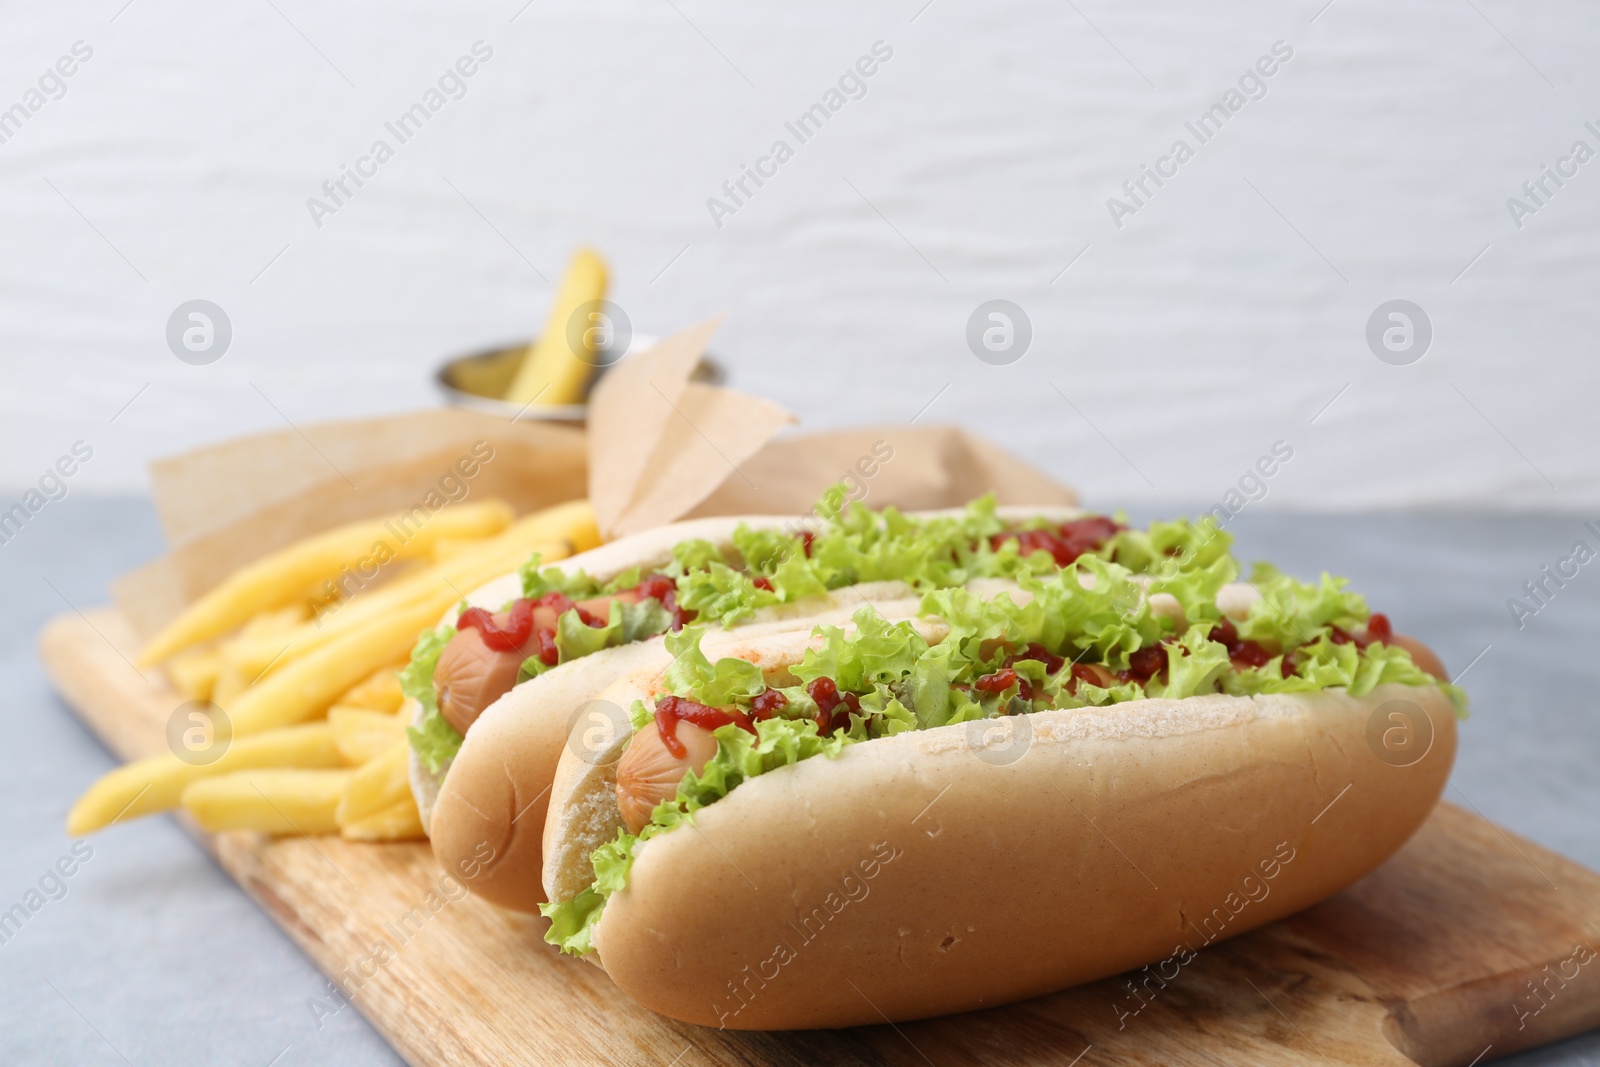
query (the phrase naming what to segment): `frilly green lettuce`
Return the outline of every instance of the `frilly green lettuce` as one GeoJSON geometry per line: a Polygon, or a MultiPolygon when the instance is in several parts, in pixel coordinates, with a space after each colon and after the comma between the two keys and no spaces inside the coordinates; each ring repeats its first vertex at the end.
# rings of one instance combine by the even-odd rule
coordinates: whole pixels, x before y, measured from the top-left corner
{"type": "Polygon", "coordinates": [[[404,695],[415,700],[422,706],[424,713],[418,725],[407,727],[407,736],[420,761],[433,773],[438,773],[442,766],[457,753],[464,739],[439,713],[433,683],[433,675],[438,659],[456,630],[454,623],[447,623],[424,631],[419,637],[406,667],[399,672],[399,682],[404,695]]]}

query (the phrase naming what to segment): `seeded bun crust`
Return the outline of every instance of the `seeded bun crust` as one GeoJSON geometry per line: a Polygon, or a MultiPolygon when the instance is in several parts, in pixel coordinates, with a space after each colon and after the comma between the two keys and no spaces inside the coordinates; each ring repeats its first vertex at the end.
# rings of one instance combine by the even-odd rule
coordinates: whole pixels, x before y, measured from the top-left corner
{"type": "MultiPolygon", "coordinates": [[[[476,871],[468,883],[470,890],[503,907],[532,912],[546,899],[541,884],[542,838],[552,779],[571,730],[627,737],[626,705],[596,704],[596,698],[617,678],[661,673],[670,661],[662,637],[606,650],[561,665],[517,687],[486,709],[474,724],[455,759],[433,775],[412,754],[411,783],[437,859],[449,871],[476,871]]],[[[890,619],[914,616],[920,597],[902,582],[875,582],[846,587],[826,595],[764,609],[728,631],[714,626],[703,643],[707,655],[731,654],[737,643],[763,635],[799,630],[804,636],[815,624],[842,624],[861,607],[870,605],[890,619]]],[[[789,516],[746,516],[692,520],[633,535],[552,565],[570,574],[580,570],[603,582],[636,566],[646,570],[669,563],[674,545],[692,538],[706,539],[731,554],[733,533],[738,526],[807,528],[816,520],[789,516]]],[[[521,593],[520,579],[513,573],[467,596],[470,604],[496,609],[521,593]]],[[[1009,507],[999,509],[1000,516],[1017,522],[1038,516],[1062,522],[1083,514],[1078,508],[1009,507]]],[[[917,517],[961,514],[961,508],[940,512],[918,512],[917,517]]],[[[1006,588],[1010,583],[973,582],[973,588],[1006,588]]],[[[421,707],[410,701],[410,717],[420,718],[421,707]]]]}
{"type": "MultiPolygon", "coordinates": [[[[624,992],[660,1014],[703,1025],[742,1029],[834,1027],[918,1018],[1003,1004],[1185,954],[1300,910],[1349,886],[1391,856],[1425,820],[1445,786],[1456,748],[1454,708],[1437,688],[1388,685],[1357,699],[1343,692],[1141,700],[1106,708],[1060,710],[901,734],[850,746],[836,759],[819,757],[757,777],[696,814],[693,828],[668,831],[639,847],[626,888],[611,897],[594,932],[594,959],[624,992]],[[1393,748],[1397,727],[1411,745],[1393,748]]],[[[565,899],[592,879],[586,852],[616,834],[615,765],[563,755],[546,833],[545,879],[553,899],[565,899]]],[[[807,642],[794,634],[745,642],[740,654],[776,677],[799,658],[807,642]]],[[[660,677],[638,674],[614,684],[607,698],[620,704],[652,695],[660,677]]]]}

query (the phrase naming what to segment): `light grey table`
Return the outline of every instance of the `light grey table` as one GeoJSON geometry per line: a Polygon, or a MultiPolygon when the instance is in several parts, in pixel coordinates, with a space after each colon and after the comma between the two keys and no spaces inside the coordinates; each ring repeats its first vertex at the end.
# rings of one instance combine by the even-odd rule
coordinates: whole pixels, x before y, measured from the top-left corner
{"type": "MultiPolygon", "coordinates": [[[[32,650],[38,627],[57,612],[104,602],[109,579],[160,552],[161,539],[148,501],[74,496],[52,503],[0,551],[0,691],[8,696],[2,721],[11,772],[0,783],[8,832],[0,864],[0,912],[42,886],[52,898],[0,947],[0,1064],[235,1064],[251,1066],[396,1064],[400,1060],[351,1008],[319,1024],[306,1004],[324,989],[317,971],[174,823],[160,818],[134,822],[87,840],[93,854],[58,882],[51,873],[74,846],[62,826],[75,795],[115,761],[53,695],[32,650]]],[[[1449,797],[1551,848],[1600,869],[1600,774],[1600,561],[1585,568],[1519,630],[1505,602],[1582,538],[1600,547],[1577,516],[1475,514],[1311,516],[1245,512],[1232,523],[1241,559],[1268,558],[1302,576],[1326,569],[1346,576],[1402,629],[1427,639],[1463,679],[1474,700],[1449,797]]],[[[1518,1064],[1600,1064],[1600,1033],[1502,1062],[1518,1064]]]]}

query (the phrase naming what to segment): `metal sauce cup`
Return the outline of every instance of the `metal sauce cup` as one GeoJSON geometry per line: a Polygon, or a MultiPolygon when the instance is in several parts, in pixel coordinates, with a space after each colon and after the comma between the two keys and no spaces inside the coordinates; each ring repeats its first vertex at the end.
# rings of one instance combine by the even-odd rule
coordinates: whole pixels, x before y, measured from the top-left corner
{"type": "MultiPolygon", "coordinates": [[[[435,382],[448,404],[509,419],[533,419],[581,425],[586,422],[587,404],[554,405],[516,404],[503,399],[532,341],[524,340],[473,352],[450,359],[435,372],[435,382]]],[[[660,338],[635,333],[622,351],[603,349],[596,353],[595,368],[589,384],[591,390],[602,375],[619,361],[653,347],[660,338]]],[[[726,378],[721,366],[707,354],[701,360],[692,375],[692,380],[708,384],[721,384],[726,378]]]]}

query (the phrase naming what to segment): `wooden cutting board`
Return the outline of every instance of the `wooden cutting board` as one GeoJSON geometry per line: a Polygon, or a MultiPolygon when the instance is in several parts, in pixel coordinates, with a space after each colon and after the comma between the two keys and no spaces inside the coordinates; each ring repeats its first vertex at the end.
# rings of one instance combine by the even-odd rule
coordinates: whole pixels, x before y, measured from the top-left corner
{"type": "MultiPolygon", "coordinates": [[[[656,1016],[621,996],[595,966],[559,956],[541,941],[542,920],[513,915],[458,893],[422,845],[362,845],[331,838],[272,840],[246,833],[197,836],[222,866],[270,914],[410,1063],[420,1065],[645,1063],[682,1067],[709,1064],[1149,1064],[1275,1065],[1312,1062],[1461,1067],[1600,1027],[1600,876],[1453,806],[1443,805],[1399,855],[1352,889],[1298,916],[1204,950],[1165,981],[1144,971],[1002,1008],[919,1022],[844,1030],[754,1034],[706,1029],[656,1016]]],[[[40,655],[62,695],[117,754],[129,759],[162,751],[167,719],[183,698],[136,672],[129,658],[133,635],[113,609],[58,616],[41,633],[40,655]]],[[[342,1006],[330,992],[324,1010],[342,1006]]]]}

